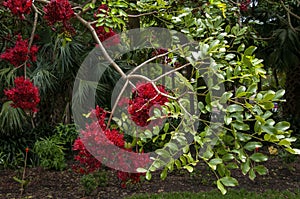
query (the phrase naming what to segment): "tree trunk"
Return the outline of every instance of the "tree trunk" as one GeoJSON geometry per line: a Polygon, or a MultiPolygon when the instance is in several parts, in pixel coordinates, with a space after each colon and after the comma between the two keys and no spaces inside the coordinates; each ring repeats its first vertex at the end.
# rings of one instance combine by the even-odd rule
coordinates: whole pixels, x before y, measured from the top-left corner
{"type": "Polygon", "coordinates": [[[285,86],[286,92],[285,99],[286,97],[286,102],[283,106],[284,112],[286,115],[291,115],[294,117],[299,117],[300,115],[300,65],[298,65],[298,66],[290,68],[287,72],[286,75],[286,82],[285,86]]]}

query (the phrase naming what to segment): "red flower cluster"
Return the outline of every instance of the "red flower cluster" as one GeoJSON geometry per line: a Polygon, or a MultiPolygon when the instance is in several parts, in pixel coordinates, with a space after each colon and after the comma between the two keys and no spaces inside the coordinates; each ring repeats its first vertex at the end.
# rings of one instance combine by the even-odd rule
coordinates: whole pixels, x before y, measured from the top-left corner
{"type": "Polygon", "coordinates": [[[95,19],[100,18],[96,15],[101,14],[107,15],[107,13],[109,10],[108,6],[105,4],[101,4],[98,8],[96,12],[94,13],[94,17],[95,19]]]}
{"type": "Polygon", "coordinates": [[[75,151],[79,151],[78,155],[76,155],[74,159],[79,162],[82,166],[77,165],[73,165],[73,170],[78,172],[82,174],[85,174],[90,173],[100,168],[101,166],[101,162],[99,161],[91,155],[85,147],[80,138],[79,138],[77,139],[76,139],[73,146],[73,150],[75,151]]]}
{"type": "Polygon", "coordinates": [[[131,173],[120,171],[119,170],[117,174],[118,178],[123,182],[121,182],[121,186],[122,188],[126,188],[126,182],[128,182],[134,184],[139,183],[140,181],[140,176],[146,175],[142,173],[131,173]]]}
{"type": "Polygon", "coordinates": [[[26,79],[22,76],[21,77],[17,77],[14,81],[15,85],[15,87],[8,90],[4,90],[5,95],[9,98],[8,99],[14,101],[11,105],[12,107],[17,108],[21,108],[25,110],[30,110],[34,112],[38,112],[36,107],[37,105],[40,101],[38,88],[35,86],[33,84],[30,80],[26,79]]]}
{"type": "Polygon", "coordinates": [[[115,35],[117,34],[110,28],[105,28],[104,26],[100,26],[96,27],[95,25],[93,26],[95,30],[100,41],[103,42],[108,39],[108,38],[113,37],[113,39],[110,41],[105,43],[106,46],[108,47],[118,45],[120,43],[120,39],[119,36],[116,36],[115,35]],[[114,38],[113,35],[114,36],[115,36],[114,38]]]}
{"type": "MultiPolygon", "coordinates": [[[[29,51],[28,46],[28,40],[23,40],[21,35],[19,35],[18,34],[16,43],[14,47],[6,49],[6,51],[5,52],[1,54],[0,58],[8,61],[13,65],[16,67],[17,67],[24,63],[30,59],[33,62],[35,62],[37,58],[36,55],[38,51],[38,47],[36,45],[32,45],[29,51]]],[[[28,64],[27,62],[27,66],[30,66],[29,62],[28,64]]]]}
{"type": "Polygon", "coordinates": [[[242,2],[240,6],[240,10],[246,12],[248,9],[248,7],[251,2],[251,0],[247,0],[243,2],[242,2]]]}
{"type": "Polygon", "coordinates": [[[29,14],[31,10],[30,7],[31,9],[32,4],[32,0],[7,0],[3,2],[3,4],[4,6],[10,9],[13,14],[20,16],[20,18],[24,19],[24,14],[29,14]]]}
{"type": "MultiPolygon", "coordinates": [[[[168,98],[160,94],[155,90],[154,86],[150,83],[143,83],[137,86],[135,91],[133,91],[132,99],[129,100],[128,112],[131,116],[131,118],[136,124],[137,125],[143,127],[149,124],[149,121],[147,121],[150,117],[150,109],[154,106],[158,106],[163,105],[167,102],[169,101],[168,98]]],[[[156,87],[158,88],[158,90],[163,93],[167,93],[164,86],[160,85],[156,87]]]]}
{"type": "MultiPolygon", "coordinates": [[[[156,49],[152,52],[152,56],[155,56],[166,53],[169,51],[165,48],[158,48],[160,49],[156,49]]],[[[171,62],[172,60],[167,56],[162,57],[163,60],[162,61],[163,64],[167,64],[171,62]]]]}
{"type": "Polygon", "coordinates": [[[49,25],[53,25],[57,22],[63,22],[64,25],[66,25],[68,20],[74,16],[74,12],[68,0],[51,0],[49,4],[46,5],[43,9],[45,13],[44,18],[48,21],[49,25]]]}
{"type": "MultiPolygon", "coordinates": [[[[109,38],[114,36],[115,36],[109,43],[108,41],[106,44],[107,47],[118,45],[120,42],[120,38],[117,36],[116,35],[115,37],[116,33],[112,30],[112,28],[105,27],[103,26],[99,26],[93,25],[93,27],[95,30],[97,34],[100,41],[102,42],[109,38]]],[[[109,10],[108,6],[105,4],[103,4],[99,6],[97,10],[94,14],[94,18],[96,19],[100,18],[96,15],[101,14],[107,15],[107,13],[109,10]]]]}
{"type": "MultiPolygon", "coordinates": [[[[96,170],[101,167],[101,163],[99,159],[103,160],[105,165],[112,165],[116,163],[114,162],[119,162],[118,168],[129,169],[133,165],[140,165],[137,163],[143,162],[147,163],[148,159],[145,160],[144,156],[141,156],[141,158],[136,158],[136,156],[130,156],[133,154],[137,154],[132,152],[130,155],[124,155],[123,153],[116,150],[116,146],[126,151],[131,152],[131,149],[125,149],[124,135],[115,129],[108,129],[105,121],[107,113],[105,110],[97,106],[96,109],[91,112],[90,117],[91,119],[95,119],[97,120],[86,126],[86,129],[81,131],[81,137],[76,140],[72,150],[79,151],[79,155],[75,156],[75,160],[79,161],[80,165],[76,166],[73,166],[74,170],[83,173],[87,173],[92,172],[96,170]],[[105,160],[101,157],[106,157],[107,151],[113,151],[115,155],[109,159],[105,160]],[[88,143],[88,148],[85,147],[83,143],[88,143]]],[[[139,182],[139,176],[142,174],[133,174],[125,172],[118,171],[118,176],[122,183],[123,188],[127,182],[135,183],[139,182]]]]}

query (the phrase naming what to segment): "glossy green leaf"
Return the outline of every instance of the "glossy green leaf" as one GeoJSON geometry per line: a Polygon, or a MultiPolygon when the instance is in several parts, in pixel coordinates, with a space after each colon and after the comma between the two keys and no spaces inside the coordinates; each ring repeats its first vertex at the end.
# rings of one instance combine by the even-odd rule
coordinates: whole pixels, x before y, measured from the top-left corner
{"type": "Polygon", "coordinates": [[[285,131],[289,129],[290,127],[290,123],[285,121],[281,121],[283,122],[278,122],[275,126],[276,129],[278,130],[285,131]]]}
{"type": "Polygon", "coordinates": [[[238,185],[238,181],[234,178],[232,177],[226,176],[220,179],[220,180],[224,186],[229,186],[233,187],[238,185]]]}
{"type": "Polygon", "coordinates": [[[251,46],[247,48],[244,52],[245,55],[250,56],[252,55],[257,48],[258,47],[252,46],[251,46]]]}
{"type": "Polygon", "coordinates": [[[251,155],[250,158],[252,160],[256,162],[263,162],[268,160],[268,157],[265,155],[261,153],[255,153],[251,155]]]}
{"type": "Polygon", "coordinates": [[[256,177],[255,171],[254,171],[252,167],[249,172],[249,178],[253,181],[256,177]]]}
{"type": "Polygon", "coordinates": [[[220,180],[221,179],[217,180],[217,187],[221,192],[224,196],[227,192],[227,191],[224,186],[221,182],[220,180]]]}
{"type": "Polygon", "coordinates": [[[253,151],[257,148],[259,148],[263,146],[261,143],[262,142],[248,142],[244,147],[245,149],[249,151],[253,151]]]}
{"type": "Polygon", "coordinates": [[[227,108],[227,111],[231,113],[234,112],[243,111],[244,109],[241,105],[233,104],[231,106],[230,104],[227,108]]]}
{"type": "Polygon", "coordinates": [[[260,165],[253,167],[253,170],[256,172],[260,175],[266,175],[268,173],[268,169],[264,166],[263,165],[260,165]]]}

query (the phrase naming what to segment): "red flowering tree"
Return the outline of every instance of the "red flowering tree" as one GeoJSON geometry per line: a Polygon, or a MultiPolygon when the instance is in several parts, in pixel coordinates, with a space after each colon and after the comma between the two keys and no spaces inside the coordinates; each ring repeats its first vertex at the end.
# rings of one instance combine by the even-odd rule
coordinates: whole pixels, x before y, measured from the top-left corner
{"type": "MultiPolygon", "coordinates": [[[[266,141],[293,154],[300,154],[300,150],[292,148],[292,142],[296,140],[291,133],[288,121],[274,121],[272,110],[275,102],[280,102],[285,90],[259,90],[260,79],[265,78],[267,72],[263,67],[262,61],[254,55],[256,47],[250,44],[261,41],[252,39],[258,35],[244,22],[244,16],[251,6],[255,6],[255,1],[229,1],[225,0],[215,1],[180,1],[176,4],[172,1],[161,1],[153,5],[148,2],[133,3],[125,0],[108,1],[105,3],[93,1],[43,0],[28,1],[22,0],[4,0],[3,9],[13,13],[5,19],[16,16],[17,20],[12,21],[20,27],[8,34],[2,30],[4,45],[1,54],[1,72],[12,78],[14,83],[4,80],[4,101],[11,100],[13,107],[35,112],[38,110],[53,119],[53,115],[44,110],[49,109],[48,104],[57,102],[62,112],[70,112],[72,86],[77,72],[85,74],[79,68],[85,55],[96,46],[110,66],[115,70],[100,80],[106,82],[93,82],[82,78],[79,89],[74,94],[74,103],[90,97],[88,92],[97,86],[97,100],[107,98],[104,94],[114,89],[104,86],[116,83],[119,76],[129,85],[134,88],[127,102],[127,114],[122,118],[112,118],[123,95],[121,91],[109,113],[98,107],[86,116],[91,122],[81,129],[81,136],[75,141],[73,149],[79,153],[75,157],[79,164],[75,169],[82,173],[92,172],[105,165],[119,164],[114,168],[124,187],[126,181],[138,182],[140,175],[145,173],[147,179],[151,180],[151,172],[163,168],[161,177],[165,178],[167,174],[175,169],[185,169],[192,173],[201,160],[217,175],[217,186],[224,195],[226,191],[225,186],[235,186],[239,183],[231,175],[231,169],[239,169],[252,180],[259,174],[267,174],[267,168],[258,164],[267,160],[268,156],[256,149],[263,147],[266,141]],[[119,55],[119,60],[113,61],[108,47],[123,47],[131,43],[130,37],[122,38],[115,34],[126,29],[127,24],[131,28],[136,28],[154,26],[175,29],[168,34],[153,35],[149,32],[144,32],[148,50],[135,49],[125,55],[119,55]],[[161,72],[156,78],[126,72],[140,69],[157,59],[161,59],[160,64],[170,67],[169,71],[157,70],[154,66],[149,69],[149,76],[161,72]],[[153,147],[151,158],[143,154],[145,145],[158,142],[160,147],[153,147]],[[166,123],[150,128],[143,128],[156,119],[166,119],[166,123]],[[133,133],[126,138],[125,129],[132,120],[135,125],[133,133]],[[168,49],[162,48],[156,40],[165,42],[174,41],[168,49]],[[161,81],[177,85],[167,89],[157,82],[161,81]],[[103,159],[106,155],[105,148],[115,152],[110,158],[103,159]],[[184,33],[187,37],[182,40],[187,43],[182,44],[177,32],[184,33]],[[135,168],[135,173],[124,172],[131,167],[135,168]],[[40,33],[40,41],[35,40],[36,31],[40,33]],[[138,79],[143,84],[135,84],[131,79],[138,79]],[[50,84],[51,81],[56,82],[56,87],[50,84]],[[193,96],[184,99],[185,94],[193,96]],[[195,151],[190,150],[191,144],[195,151]],[[177,79],[172,78],[175,73],[177,79]],[[122,41],[123,46],[118,46],[122,41]]],[[[297,31],[289,17],[300,18],[288,8],[293,3],[280,1],[281,8],[287,12],[288,23],[293,31],[297,31]]],[[[139,45],[139,38],[134,38],[139,45]]],[[[69,115],[69,121],[73,118],[69,115]]]]}
{"type": "Polygon", "coordinates": [[[11,99],[13,103],[10,105],[15,108],[19,108],[30,111],[36,112],[38,111],[37,106],[40,101],[39,92],[37,87],[33,85],[33,83],[29,80],[22,76],[21,77],[17,77],[14,81],[15,85],[13,88],[5,90],[4,91],[5,94],[10,101],[11,99]]]}

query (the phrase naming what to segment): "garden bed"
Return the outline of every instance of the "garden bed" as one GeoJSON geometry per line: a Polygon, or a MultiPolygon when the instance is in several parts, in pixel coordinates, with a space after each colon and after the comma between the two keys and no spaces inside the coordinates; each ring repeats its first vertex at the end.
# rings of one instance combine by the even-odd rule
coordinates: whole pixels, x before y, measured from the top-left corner
{"type": "MultiPolygon", "coordinates": [[[[72,163],[69,163],[68,169],[61,171],[55,171],[45,170],[39,167],[33,168],[27,168],[26,173],[26,179],[30,181],[23,194],[24,198],[75,198],[93,199],[96,198],[106,199],[117,198],[125,198],[132,195],[140,193],[180,192],[183,191],[196,192],[213,190],[217,187],[213,185],[214,175],[205,167],[200,165],[195,173],[189,173],[185,171],[177,171],[172,173],[163,181],[159,179],[159,173],[155,173],[151,181],[144,180],[139,184],[133,185],[129,185],[125,188],[121,188],[120,182],[114,173],[110,170],[106,170],[108,179],[106,187],[99,187],[89,196],[85,196],[83,187],[80,183],[81,174],[74,173],[71,168],[72,163]]],[[[269,174],[264,176],[259,176],[252,182],[249,178],[244,176],[239,171],[234,171],[233,174],[239,181],[239,186],[233,189],[245,189],[250,191],[261,192],[269,189],[276,190],[287,190],[294,191],[300,188],[300,157],[294,162],[286,165],[282,160],[276,157],[271,157],[266,165],[269,169],[269,174]]],[[[22,169],[18,170],[0,170],[0,198],[19,198],[20,194],[20,184],[13,179],[14,176],[21,178],[22,174],[22,169]]]]}

